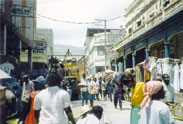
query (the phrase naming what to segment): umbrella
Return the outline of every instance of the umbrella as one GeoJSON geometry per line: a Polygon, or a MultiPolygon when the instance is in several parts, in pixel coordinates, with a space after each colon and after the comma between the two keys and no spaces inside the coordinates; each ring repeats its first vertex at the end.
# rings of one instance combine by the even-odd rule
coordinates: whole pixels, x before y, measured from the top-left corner
{"type": "Polygon", "coordinates": [[[4,79],[11,78],[9,75],[0,69],[0,79],[4,79]]]}

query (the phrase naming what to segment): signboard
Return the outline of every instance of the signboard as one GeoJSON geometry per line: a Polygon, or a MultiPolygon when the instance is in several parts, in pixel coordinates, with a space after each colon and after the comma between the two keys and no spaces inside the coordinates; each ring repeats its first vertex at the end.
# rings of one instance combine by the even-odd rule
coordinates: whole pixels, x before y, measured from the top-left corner
{"type": "Polygon", "coordinates": [[[117,51],[108,51],[107,56],[107,58],[112,59],[118,58],[118,56],[119,56],[117,51]]]}
{"type": "Polygon", "coordinates": [[[24,7],[16,5],[13,5],[11,9],[11,15],[14,16],[27,17],[34,17],[34,12],[32,7],[24,7]]]}
{"type": "Polygon", "coordinates": [[[32,42],[32,48],[35,49],[42,49],[42,50],[46,49],[46,43],[44,42],[39,41],[37,42],[32,42]]]}

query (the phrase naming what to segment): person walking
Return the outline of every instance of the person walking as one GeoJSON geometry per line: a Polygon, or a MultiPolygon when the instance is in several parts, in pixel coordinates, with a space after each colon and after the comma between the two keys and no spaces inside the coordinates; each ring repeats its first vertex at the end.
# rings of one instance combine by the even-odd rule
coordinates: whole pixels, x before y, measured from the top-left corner
{"type": "Polygon", "coordinates": [[[37,77],[34,81],[33,79],[34,86],[34,90],[36,91],[34,91],[29,94],[31,99],[31,101],[30,99],[31,105],[30,110],[26,118],[25,123],[26,124],[37,124],[36,120],[34,116],[34,108],[33,110],[34,103],[34,99],[37,94],[42,90],[45,89],[45,78],[42,76],[37,77]]]}
{"type": "Polygon", "coordinates": [[[144,91],[143,93],[143,89],[145,84],[144,82],[137,82],[139,83],[134,82],[133,76],[132,73],[126,72],[125,72],[121,75],[120,80],[120,82],[123,86],[123,84],[130,88],[131,88],[131,104],[132,108],[131,111],[130,124],[138,124],[138,121],[140,117],[139,113],[140,111],[140,105],[145,96],[144,91]]]}
{"type": "Polygon", "coordinates": [[[48,83],[48,87],[37,94],[34,101],[34,112],[37,123],[42,124],[68,124],[70,119],[71,123],[72,121],[72,124],[75,124],[75,122],[72,111],[70,107],[71,104],[69,94],[68,92],[64,90],[59,88],[60,84],[60,83],[62,79],[58,73],[58,72],[53,70],[53,71],[48,74],[46,78],[46,82],[48,83]]]}
{"type": "Polygon", "coordinates": [[[70,96],[70,100],[72,100],[72,93],[73,81],[72,83],[71,79],[67,79],[69,80],[66,82],[67,93],[68,92],[70,96]]]}
{"type": "Polygon", "coordinates": [[[109,96],[111,103],[113,100],[113,94],[114,86],[112,82],[114,81],[110,79],[109,78],[107,85],[107,92],[109,96]]]}
{"type": "Polygon", "coordinates": [[[115,82],[114,85],[114,104],[115,108],[117,108],[117,104],[119,100],[119,106],[121,110],[122,108],[122,101],[124,98],[124,90],[122,84],[118,83],[120,82],[115,82]]]}
{"type": "Polygon", "coordinates": [[[95,81],[95,79],[94,77],[89,83],[88,87],[89,97],[90,102],[90,106],[93,107],[94,102],[95,98],[95,95],[98,93],[94,79],[95,81]]]}
{"type": "Polygon", "coordinates": [[[22,90],[21,101],[22,108],[21,109],[21,116],[18,122],[19,124],[22,120],[22,124],[26,123],[25,122],[25,118],[26,119],[28,112],[29,114],[30,106],[30,97],[29,92],[30,94],[33,90],[34,92],[34,87],[33,82],[29,80],[28,75],[24,75],[22,78],[23,82],[22,90]]]}
{"type": "Polygon", "coordinates": [[[84,74],[83,73],[81,81],[78,85],[80,86],[81,95],[82,107],[83,105],[85,104],[83,103],[88,104],[88,80],[86,79],[86,75],[84,74]]]}

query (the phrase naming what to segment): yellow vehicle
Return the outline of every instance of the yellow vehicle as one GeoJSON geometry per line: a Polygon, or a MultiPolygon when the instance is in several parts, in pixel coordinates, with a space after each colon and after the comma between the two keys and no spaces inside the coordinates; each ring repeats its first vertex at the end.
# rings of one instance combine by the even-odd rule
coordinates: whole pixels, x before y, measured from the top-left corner
{"type": "Polygon", "coordinates": [[[69,50],[68,48],[68,50],[65,56],[64,55],[64,60],[61,62],[64,67],[64,72],[65,70],[64,75],[64,79],[66,83],[67,81],[71,80],[73,84],[72,89],[72,97],[73,99],[77,99],[79,94],[80,94],[80,90],[78,86],[79,80],[79,70],[76,63],[77,62],[76,58],[69,58],[70,55],[72,55],[69,50]]]}

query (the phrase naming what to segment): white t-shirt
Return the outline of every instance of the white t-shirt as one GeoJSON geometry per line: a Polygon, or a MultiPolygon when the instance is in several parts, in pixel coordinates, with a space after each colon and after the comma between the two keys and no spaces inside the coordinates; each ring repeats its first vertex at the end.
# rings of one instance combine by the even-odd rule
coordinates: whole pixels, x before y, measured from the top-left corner
{"type": "Polygon", "coordinates": [[[150,105],[149,107],[145,107],[141,109],[140,120],[139,119],[139,124],[174,124],[174,120],[169,109],[167,105],[160,101],[154,100],[153,100],[150,105]]]}
{"type": "Polygon", "coordinates": [[[82,77],[80,84],[78,85],[81,85],[80,90],[84,92],[86,92],[88,89],[88,83],[87,79],[83,79],[82,77]]]}
{"type": "Polygon", "coordinates": [[[163,82],[163,86],[165,91],[165,97],[163,101],[166,102],[173,102],[174,96],[174,90],[173,85],[172,87],[170,83],[168,86],[164,83],[163,82]]]}
{"type": "Polygon", "coordinates": [[[34,86],[33,82],[29,80],[27,84],[25,82],[23,83],[22,92],[21,100],[27,103],[28,103],[30,97],[29,92],[30,94],[33,90],[34,92],[34,86]]]}
{"type": "Polygon", "coordinates": [[[88,115],[84,118],[83,119],[79,119],[76,123],[77,124],[100,124],[100,121],[99,120],[95,115],[91,114],[86,114],[88,115]]]}
{"type": "Polygon", "coordinates": [[[56,86],[52,87],[48,87],[47,89],[43,90],[36,95],[34,102],[34,110],[41,110],[40,113],[39,124],[68,124],[68,118],[64,110],[64,108],[65,108],[69,107],[71,103],[70,102],[70,98],[68,92],[62,89],[58,89],[60,88],[56,86]]]}

